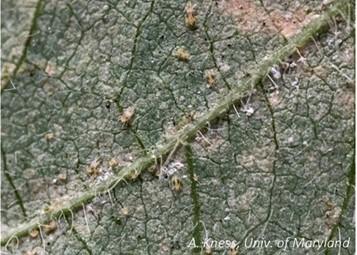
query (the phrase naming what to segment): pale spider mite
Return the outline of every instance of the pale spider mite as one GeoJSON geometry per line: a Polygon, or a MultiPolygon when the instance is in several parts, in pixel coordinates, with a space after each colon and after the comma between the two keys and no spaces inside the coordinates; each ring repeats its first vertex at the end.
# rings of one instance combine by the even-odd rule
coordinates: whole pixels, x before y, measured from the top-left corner
{"type": "Polygon", "coordinates": [[[62,182],[66,182],[67,178],[67,174],[65,173],[60,173],[58,176],[58,180],[62,182]]]}
{"type": "Polygon", "coordinates": [[[128,180],[132,180],[132,181],[137,179],[139,177],[140,173],[140,171],[136,169],[134,169],[130,171],[126,177],[128,180]]]}
{"type": "Polygon", "coordinates": [[[45,205],[42,211],[44,212],[42,213],[46,213],[45,214],[54,212],[56,208],[55,205],[51,204],[47,204],[49,205],[45,205]]]}
{"type": "Polygon", "coordinates": [[[194,8],[197,6],[195,5],[191,5],[193,4],[189,1],[186,5],[185,10],[185,23],[188,28],[192,30],[193,30],[197,29],[197,13],[194,8]]]}
{"type": "Polygon", "coordinates": [[[123,207],[122,209],[121,207],[120,213],[122,216],[127,217],[129,214],[129,208],[127,207],[123,207]]]}
{"type": "Polygon", "coordinates": [[[196,112],[192,111],[187,113],[186,112],[185,117],[189,123],[193,122],[194,121],[196,116],[196,112]]]}
{"type": "Polygon", "coordinates": [[[39,230],[36,228],[32,229],[29,233],[30,237],[34,239],[38,237],[39,233],[39,230]]]}
{"type": "Polygon", "coordinates": [[[108,163],[109,163],[109,167],[112,168],[113,168],[119,165],[118,159],[117,161],[115,158],[111,158],[113,159],[110,159],[108,163]]]}
{"type": "Polygon", "coordinates": [[[216,84],[216,75],[214,71],[213,70],[209,70],[205,72],[205,78],[207,82],[207,87],[209,88],[213,88],[216,84]]]}
{"type": "Polygon", "coordinates": [[[47,142],[52,141],[55,137],[54,133],[48,132],[50,133],[46,133],[44,137],[45,137],[45,139],[47,142]]]}
{"type": "Polygon", "coordinates": [[[277,80],[281,79],[282,75],[280,69],[281,68],[277,65],[273,65],[271,68],[270,73],[271,71],[272,77],[276,80],[277,80]]]}
{"type": "Polygon", "coordinates": [[[37,251],[33,250],[31,251],[27,251],[23,254],[26,255],[36,255],[37,253],[37,251]]]}
{"type": "Polygon", "coordinates": [[[87,166],[86,171],[89,176],[97,177],[98,176],[101,174],[101,170],[100,165],[101,161],[99,159],[95,158],[90,164],[91,165],[87,166]]]}
{"type": "Polygon", "coordinates": [[[51,221],[47,224],[44,224],[43,227],[46,234],[49,234],[53,232],[57,229],[57,225],[56,221],[53,220],[51,221]]]}
{"type": "Polygon", "coordinates": [[[135,108],[132,106],[129,107],[124,109],[123,113],[122,114],[119,119],[121,123],[123,123],[125,125],[130,125],[130,124],[133,119],[135,112],[135,108]]]}
{"type": "Polygon", "coordinates": [[[239,255],[237,248],[235,245],[231,245],[231,246],[228,250],[227,255],[239,255]]]}
{"type": "Polygon", "coordinates": [[[175,175],[173,176],[172,177],[170,181],[171,187],[171,188],[173,191],[178,192],[182,191],[183,184],[181,179],[176,175],[175,175]]]}
{"type": "Polygon", "coordinates": [[[211,247],[205,247],[204,253],[202,254],[207,255],[212,255],[213,253],[211,247]]]}
{"type": "Polygon", "coordinates": [[[184,48],[178,48],[175,53],[174,55],[178,60],[183,62],[187,62],[189,61],[191,57],[189,52],[184,48]]]}

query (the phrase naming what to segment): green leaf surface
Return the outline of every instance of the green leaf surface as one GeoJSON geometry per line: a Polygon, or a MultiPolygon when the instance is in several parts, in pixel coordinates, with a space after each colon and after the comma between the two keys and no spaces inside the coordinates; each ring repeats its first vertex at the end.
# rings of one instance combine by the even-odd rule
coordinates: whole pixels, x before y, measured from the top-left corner
{"type": "Polygon", "coordinates": [[[193,18],[197,19],[197,28],[185,25],[185,17],[190,15],[187,1],[111,1],[6,1],[2,3],[2,40],[1,215],[1,251],[6,254],[210,254],[207,244],[212,244],[212,254],[353,254],[355,250],[353,214],[354,208],[355,151],[354,25],[352,2],[345,0],[323,4],[312,1],[271,1],[267,0],[193,1],[193,18]],[[294,247],[293,241],[285,248],[278,248],[277,241],[296,240],[350,240],[347,247],[294,247]],[[269,247],[249,247],[250,240],[264,240],[271,241],[269,247]],[[237,242],[236,251],[227,244],[227,240],[237,242]],[[222,240],[226,242],[222,247],[215,244],[222,240]]]}

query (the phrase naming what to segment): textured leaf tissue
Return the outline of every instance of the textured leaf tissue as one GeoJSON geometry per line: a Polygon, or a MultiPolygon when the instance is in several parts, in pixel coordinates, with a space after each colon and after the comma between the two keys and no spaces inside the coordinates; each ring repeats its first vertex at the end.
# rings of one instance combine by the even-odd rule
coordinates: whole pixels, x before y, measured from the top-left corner
{"type": "Polygon", "coordinates": [[[78,0],[2,0],[1,12],[1,254],[35,255],[56,254],[107,255],[206,254],[248,255],[355,254],[355,6],[352,0],[313,1],[309,0],[100,0],[96,1],[78,0]]]}

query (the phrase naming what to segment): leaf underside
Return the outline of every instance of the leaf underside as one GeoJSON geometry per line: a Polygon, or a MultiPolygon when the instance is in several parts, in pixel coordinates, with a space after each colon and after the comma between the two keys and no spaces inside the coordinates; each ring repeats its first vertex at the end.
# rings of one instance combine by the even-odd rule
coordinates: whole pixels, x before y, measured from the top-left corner
{"type": "MultiPolygon", "coordinates": [[[[290,238],[313,240],[350,240],[348,247],[315,249],[287,247],[285,254],[354,254],[354,135],[355,94],[354,87],[354,25],[349,1],[337,1],[326,7],[313,1],[193,1],[197,28],[185,25],[186,1],[83,1],[16,1],[4,0],[2,4],[2,55],[1,234],[2,252],[12,254],[122,254],[199,254],[205,251],[201,244],[205,239],[238,241],[240,254],[283,254],[277,246],[249,249],[246,245],[250,239],[283,240],[290,238]],[[179,48],[189,54],[188,60],[178,57],[179,48]],[[193,239],[197,248],[187,247],[193,239]]],[[[221,254],[230,248],[213,246],[213,254],[221,254]]]]}

